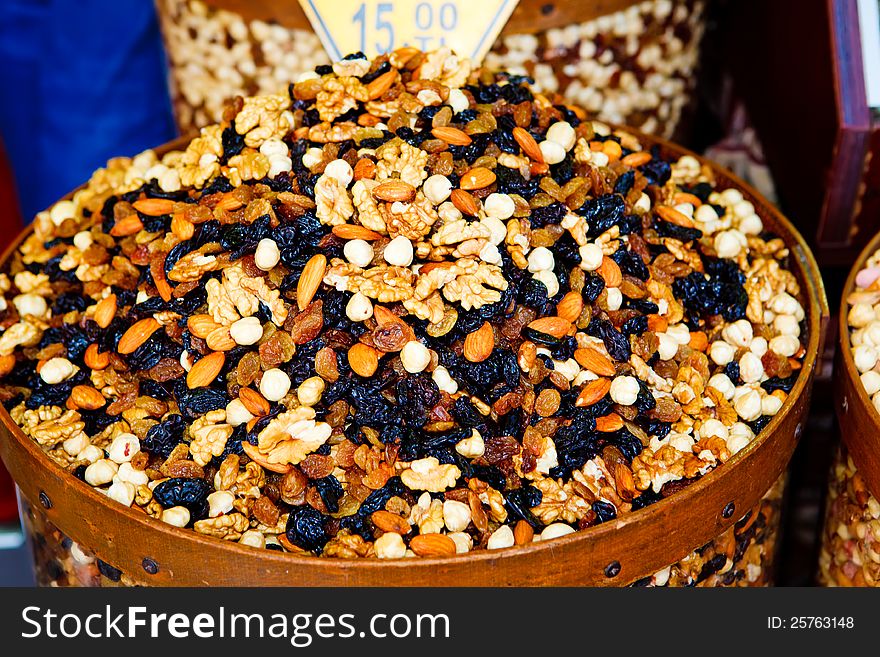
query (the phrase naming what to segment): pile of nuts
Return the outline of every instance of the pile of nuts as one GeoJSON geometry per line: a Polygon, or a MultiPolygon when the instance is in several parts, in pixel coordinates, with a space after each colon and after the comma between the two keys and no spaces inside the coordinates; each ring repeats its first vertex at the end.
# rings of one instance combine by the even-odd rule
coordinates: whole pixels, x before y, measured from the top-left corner
{"type": "Polygon", "coordinates": [[[785,242],[767,233],[753,206],[737,189],[716,189],[712,170],[689,155],[670,163],[632,135],[586,119],[584,111],[533,91],[520,76],[478,70],[446,49],[425,53],[406,47],[371,61],[358,54],[300,77],[284,95],[238,98],[182,150],[113,160],[70,198],[43,212],[0,278],[0,396],[16,422],[55,462],[114,500],[175,526],[260,548],[337,557],[442,556],[551,540],[654,504],[715,468],[748,445],[783,405],[801,369],[804,310],[785,242]]]}
{"type": "MultiPolygon", "coordinates": [[[[693,92],[704,19],[704,0],[646,0],[596,19],[555,28],[534,34],[502,34],[486,57],[486,67],[533,77],[536,91],[563,94],[568,101],[584,107],[592,118],[633,126],[646,132],[671,137],[693,92]]],[[[157,2],[174,84],[174,104],[179,126],[184,133],[213,122],[220,122],[225,102],[235,96],[276,93],[301,72],[330,62],[314,32],[246,18],[202,0],[161,0],[157,2]]]]}
{"type": "Polygon", "coordinates": [[[856,288],[847,298],[848,309],[847,322],[850,329],[850,343],[854,363],[860,375],[861,382],[876,409],[880,412],[880,355],[880,250],[869,258],[854,280],[856,288]]]}

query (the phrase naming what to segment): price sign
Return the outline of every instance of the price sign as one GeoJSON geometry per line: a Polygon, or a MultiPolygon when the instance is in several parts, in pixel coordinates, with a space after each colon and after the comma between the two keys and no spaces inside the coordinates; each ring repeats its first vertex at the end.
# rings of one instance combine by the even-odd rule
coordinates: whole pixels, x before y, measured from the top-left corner
{"type": "Polygon", "coordinates": [[[298,0],[331,58],[340,59],[348,53],[360,51],[371,57],[405,46],[413,46],[425,51],[447,46],[459,53],[479,62],[490,48],[513,11],[519,0],[298,0]]]}

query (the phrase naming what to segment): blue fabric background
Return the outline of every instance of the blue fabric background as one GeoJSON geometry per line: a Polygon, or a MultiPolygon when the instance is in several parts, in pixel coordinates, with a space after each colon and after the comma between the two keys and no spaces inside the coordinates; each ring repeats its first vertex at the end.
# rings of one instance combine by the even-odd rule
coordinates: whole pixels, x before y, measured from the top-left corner
{"type": "Polygon", "coordinates": [[[0,0],[0,128],[17,182],[22,213],[26,221],[67,192],[86,181],[92,171],[114,156],[132,155],[173,138],[175,131],[167,89],[164,56],[153,3],[149,0],[0,0]]]}

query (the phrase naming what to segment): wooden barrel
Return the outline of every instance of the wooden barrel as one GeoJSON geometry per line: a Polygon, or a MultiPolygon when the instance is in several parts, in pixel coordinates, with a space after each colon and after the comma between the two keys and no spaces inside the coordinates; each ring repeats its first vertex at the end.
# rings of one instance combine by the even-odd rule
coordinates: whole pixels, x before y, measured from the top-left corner
{"type": "MultiPolygon", "coordinates": [[[[806,347],[801,373],[782,408],[752,442],[721,465],[668,498],[614,520],[550,541],[498,550],[474,552],[450,557],[396,560],[315,558],[257,549],[184,530],[155,520],[136,509],[123,507],[89,485],[60,470],[33,440],[20,431],[6,411],[0,409],[0,455],[22,491],[25,522],[32,535],[40,583],[48,585],[104,585],[129,584],[175,586],[270,585],[335,586],[508,586],[561,585],[618,586],[637,584],[680,585],[762,585],[771,582],[786,467],[804,427],[818,356],[829,314],[818,267],[803,239],[778,210],[730,172],[708,162],[720,188],[737,187],[754,206],[766,229],[781,237],[790,249],[790,267],[801,287],[805,311],[806,347]]],[[[664,158],[677,158],[690,152],[657,138],[638,135],[646,146],[657,145],[664,158]]],[[[26,232],[0,260],[6,263],[26,232]]],[[[160,153],[183,144],[180,140],[159,149],[160,153]]]]}
{"type": "MultiPolygon", "coordinates": [[[[559,92],[603,120],[623,124],[668,138],[673,135],[692,96],[695,72],[704,25],[704,0],[521,0],[484,62],[490,67],[532,76],[538,90],[559,92]]],[[[169,59],[175,112],[182,135],[209,123],[220,122],[224,101],[235,96],[274,93],[285,87],[301,73],[330,61],[297,0],[156,0],[169,59]]]]}
{"type": "Polygon", "coordinates": [[[853,355],[848,315],[850,306],[848,298],[856,289],[856,277],[869,259],[880,247],[880,233],[869,242],[857,259],[845,284],[840,305],[837,352],[834,371],[835,389],[835,404],[841,440],[830,474],[819,566],[819,582],[827,586],[880,586],[880,415],[863,385],[853,355]]]}

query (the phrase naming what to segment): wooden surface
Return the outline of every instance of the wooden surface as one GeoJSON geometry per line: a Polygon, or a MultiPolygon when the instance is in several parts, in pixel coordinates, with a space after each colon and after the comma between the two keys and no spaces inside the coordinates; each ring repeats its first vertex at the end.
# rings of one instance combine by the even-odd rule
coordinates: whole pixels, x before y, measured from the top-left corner
{"type": "MultiPolygon", "coordinates": [[[[637,3],[641,0],[521,0],[501,34],[533,33],[586,21],[624,9],[637,3]]],[[[284,27],[311,31],[312,27],[297,0],[204,0],[208,6],[236,13],[248,20],[259,20],[278,23],[284,27]]]]}
{"type": "MultiPolygon", "coordinates": [[[[23,434],[4,410],[0,410],[0,455],[30,503],[44,507],[50,521],[72,539],[96,551],[100,558],[119,568],[143,585],[184,586],[212,585],[267,586],[440,586],[625,585],[674,563],[721,533],[755,505],[785,469],[804,426],[818,353],[828,319],[828,309],[818,268],[802,238],[779,212],[733,174],[712,165],[721,186],[737,185],[755,206],[767,229],[783,237],[792,250],[791,267],[803,288],[808,342],[801,374],[782,410],[773,418],[757,439],[721,466],[669,498],[609,522],[552,541],[494,551],[481,551],[445,558],[422,558],[393,561],[324,559],[259,550],[208,537],[153,520],[140,510],[125,508],[58,468],[34,441],[23,434]],[[620,574],[608,578],[605,568],[618,561],[620,574]],[[158,565],[155,575],[146,573],[144,563],[158,565]],[[735,510],[723,514],[732,503],[735,510]]],[[[643,144],[659,143],[664,155],[676,157],[690,152],[656,138],[639,135],[643,144]]],[[[26,233],[0,258],[4,264],[26,233]]],[[[181,140],[158,150],[181,147],[181,140]]]]}
{"type": "Polygon", "coordinates": [[[849,294],[855,290],[855,277],[865,261],[880,247],[880,232],[868,244],[856,260],[845,283],[840,305],[837,350],[835,361],[835,379],[836,408],[841,436],[855,464],[871,493],[876,497],[880,497],[880,415],[874,407],[870,398],[861,383],[851,350],[850,335],[847,319],[849,306],[846,301],[849,294]]]}

